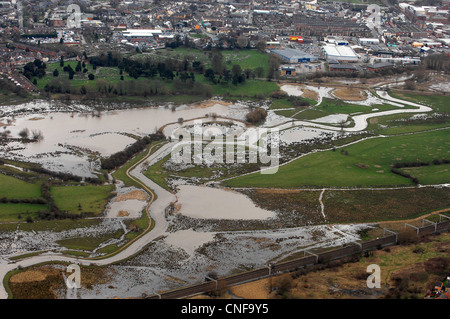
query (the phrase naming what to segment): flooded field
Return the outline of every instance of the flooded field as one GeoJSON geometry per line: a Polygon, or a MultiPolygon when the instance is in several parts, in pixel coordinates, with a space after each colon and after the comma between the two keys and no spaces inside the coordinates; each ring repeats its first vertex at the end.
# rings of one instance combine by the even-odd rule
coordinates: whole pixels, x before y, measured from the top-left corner
{"type": "Polygon", "coordinates": [[[241,220],[256,219],[266,219],[274,217],[274,213],[257,207],[249,198],[242,194],[231,190],[217,189],[206,187],[186,185],[178,186],[179,189],[177,193],[179,201],[181,205],[180,213],[186,216],[194,218],[219,219],[237,219],[241,220]]]}
{"type": "MultiPolygon", "coordinates": [[[[216,271],[220,276],[263,265],[270,260],[279,260],[305,248],[331,247],[359,240],[359,231],[368,225],[349,225],[335,226],[304,224],[287,229],[277,217],[277,213],[257,206],[248,196],[234,190],[186,184],[181,178],[176,187],[176,192],[170,192],[156,182],[157,176],[144,176],[148,168],[169,155],[175,142],[168,142],[130,171],[130,175],[138,180],[156,195],[147,212],[145,208],[150,199],[149,193],[138,193],[136,188],[123,186],[120,180],[116,187],[114,197],[110,200],[98,225],[55,233],[45,231],[33,232],[20,230],[0,232],[0,279],[18,264],[9,262],[8,258],[23,253],[45,250],[54,252],[29,258],[20,263],[24,266],[51,261],[77,262],[102,266],[113,264],[114,276],[107,284],[99,284],[92,290],[82,290],[82,298],[105,298],[138,296],[201,281],[208,272],[216,271]],[[100,237],[115,231],[121,235],[100,244],[96,251],[109,246],[122,244],[128,232],[124,222],[141,218],[144,212],[154,220],[154,227],[117,255],[96,261],[58,255],[63,249],[59,242],[79,237],[100,237]],[[277,223],[270,231],[255,227],[253,231],[223,231],[207,231],[212,222],[218,224],[225,221],[236,223],[277,223]],[[175,204],[176,212],[166,215],[166,208],[175,204]],[[191,228],[187,219],[205,227],[191,228]],[[134,257],[117,265],[121,260],[134,257]]],[[[166,137],[171,136],[176,128],[193,126],[192,120],[197,118],[210,121],[217,116],[227,125],[228,133],[245,132],[247,127],[241,122],[253,106],[252,102],[222,103],[216,101],[205,105],[186,105],[173,109],[167,106],[142,108],[94,111],[92,107],[75,104],[71,106],[41,102],[3,108],[1,122],[6,124],[11,140],[0,146],[0,157],[36,162],[51,170],[69,172],[82,176],[94,176],[100,167],[99,159],[124,149],[142,136],[154,133],[163,126],[166,137]],[[21,143],[18,139],[19,133],[25,129],[34,132],[41,132],[43,139],[37,142],[21,143]]],[[[278,115],[270,109],[263,127],[273,127],[280,130],[280,140],[285,144],[298,143],[328,135],[334,137],[352,132],[363,132],[367,127],[367,120],[372,117],[392,114],[429,112],[431,107],[390,97],[386,92],[380,90],[373,94],[366,91],[366,100],[348,102],[367,106],[388,103],[397,108],[380,112],[374,107],[370,113],[346,115],[340,112],[309,121],[302,121],[278,115]],[[352,120],[353,126],[342,129],[336,124],[352,120]]],[[[317,94],[319,105],[324,98],[333,98],[331,87],[284,85],[280,88],[291,95],[303,96],[302,88],[317,94]]],[[[319,207],[321,197],[311,200],[319,207]]],[[[5,297],[5,291],[0,288],[0,297],[5,297]]],[[[268,109],[268,104],[264,102],[261,107],[268,109]]],[[[314,214],[321,216],[320,208],[314,214]]]]}
{"type": "MultiPolygon", "coordinates": [[[[243,118],[243,113],[236,112],[236,108],[229,107],[218,103],[206,108],[182,106],[175,110],[165,107],[155,107],[101,112],[96,114],[86,113],[56,112],[21,115],[5,118],[12,123],[8,127],[11,137],[17,138],[23,129],[27,129],[31,132],[41,132],[43,137],[42,141],[24,144],[14,141],[0,147],[0,156],[8,158],[34,161],[43,164],[45,168],[61,171],[68,171],[78,175],[92,177],[99,163],[91,163],[88,159],[88,155],[93,153],[102,156],[107,156],[124,149],[127,145],[131,144],[136,140],[130,136],[142,137],[149,134],[155,133],[157,129],[166,124],[176,122],[180,119],[188,119],[202,117],[209,113],[213,113],[219,116],[235,116],[239,118],[243,118]]],[[[46,108],[44,103],[40,103],[44,111],[51,107],[49,103],[46,108]]]]}

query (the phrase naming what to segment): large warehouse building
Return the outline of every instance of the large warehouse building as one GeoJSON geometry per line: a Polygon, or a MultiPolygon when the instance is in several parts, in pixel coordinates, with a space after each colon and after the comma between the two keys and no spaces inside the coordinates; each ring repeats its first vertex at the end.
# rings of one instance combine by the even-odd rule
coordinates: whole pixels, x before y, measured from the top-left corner
{"type": "Polygon", "coordinates": [[[342,62],[357,62],[358,60],[358,56],[350,46],[325,45],[323,48],[324,53],[327,60],[328,61],[332,60],[342,62]]]}
{"type": "Polygon", "coordinates": [[[122,31],[123,36],[133,39],[136,38],[146,38],[153,37],[156,35],[161,35],[163,31],[159,30],[149,29],[127,29],[126,31],[122,31]]]}
{"type": "Polygon", "coordinates": [[[284,49],[272,50],[271,51],[271,52],[279,56],[284,62],[291,63],[300,63],[317,62],[319,58],[315,56],[303,51],[297,49],[283,48],[284,49]]]}

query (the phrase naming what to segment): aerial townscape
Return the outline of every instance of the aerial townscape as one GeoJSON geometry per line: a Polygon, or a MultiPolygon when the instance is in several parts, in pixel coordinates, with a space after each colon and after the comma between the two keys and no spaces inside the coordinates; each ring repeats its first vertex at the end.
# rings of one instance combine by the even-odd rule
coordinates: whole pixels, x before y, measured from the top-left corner
{"type": "MultiPolygon", "coordinates": [[[[279,299],[450,299],[450,0],[233,0],[43,0],[0,0],[0,299],[181,299],[190,301],[176,312],[213,315],[217,308],[198,307],[198,302],[279,299]]],[[[220,311],[227,312],[270,314],[270,304],[235,304],[220,311]]]]}

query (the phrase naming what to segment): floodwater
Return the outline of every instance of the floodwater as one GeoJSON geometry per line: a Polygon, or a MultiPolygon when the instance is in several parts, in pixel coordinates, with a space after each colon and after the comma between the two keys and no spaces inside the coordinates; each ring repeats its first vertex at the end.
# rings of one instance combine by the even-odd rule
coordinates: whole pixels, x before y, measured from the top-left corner
{"type": "Polygon", "coordinates": [[[325,130],[306,127],[299,127],[297,126],[292,128],[284,130],[280,132],[280,141],[288,144],[293,143],[298,143],[306,140],[310,140],[316,138],[320,138],[324,134],[332,134],[336,136],[337,132],[325,130]]]}
{"type": "Polygon", "coordinates": [[[333,124],[337,124],[342,122],[346,122],[348,119],[348,114],[333,114],[331,115],[330,115],[319,118],[312,120],[315,122],[333,124]]]}
{"type": "Polygon", "coordinates": [[[317,86],[319,87],[307,85],[302,86],[292,85],[287,84],[281,86],[280,89],[292,96],[302,96],[304,92],[303,92],[302,88],[304,88],[315,92],[318,94],[318,98],[317,105],[320,105],[324,97],[325,98],[333,98],[333,97],[330,93],[334,88],[322,86],[317,86]]]}
{"type": "Polygon", "coordinates": [[[193,255],[196,249],[200,247],[204,244],[213,240],[215,233],[211,232],[197,232],[191,229],[186,230],[180,230],[174,233],[169,233],[165,239],[165,242],[170,245],[180,248],[184,250],[191,256],[193,255]]]}
{"type": "Polygon", "coordinates": [[[180,211],[181,214],[192,218],[209,219],[230,219],[234,220],[238,219],[247,220],[261,220],[270,218],[276,215],[272,212],[258,207],[246,196],[235,191],[229,190],[212,188],[204,186],[180,185],[177,194],[179,203],[182,205],[180,211]]]}
{"type": "Polygon", "coordinates": [[[111,202],[108,206],[105,211],[105,217],[110,218],[127,218],[136,219],[141,217],[141,214],[146,205],[146,201],[139,200],[133,199],[126,200],[117,202],[111,202]],[[125,215],[120,216],[119,212],[126,212],[125,215]]]}
{"type": "Polygon", "coordinates": [[[175,111],[165,107],[132,109],[102,112],[100,116],[84,113],[55,112],[44,114],[30,114],[16,117],[8,128],[11,137],[19,137],[19,132],[26,128],[31,132],[36,131],[42,132],[43,140],[39,142],[23,144],[18,142],[12,142],[0,148],[0,156],[14,159],[31,160],[42,164],[47,168],[59,171],[68,171],[81,176],[93,176],[93,172],[99,168],[87,160],[88,153],[96,152],[103,156],[107,156],[124,149],[128,145],[136,140],[124,134],[132,134],[141,137],[153,133],[165,124],[178,121],[179,118],[188,119],[202,117],[209,113],[214,113],[220,116],[227,116],[231,113],[236,113],[236,109],[220,104],[216,104],[208,108],[182,107],[175,111]]]}

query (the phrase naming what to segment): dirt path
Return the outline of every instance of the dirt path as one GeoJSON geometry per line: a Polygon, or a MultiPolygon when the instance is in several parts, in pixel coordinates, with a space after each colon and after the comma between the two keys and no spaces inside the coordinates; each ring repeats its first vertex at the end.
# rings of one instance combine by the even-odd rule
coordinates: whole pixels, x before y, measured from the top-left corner
{"type": "Polygon", "coordinates": [[[411,219],[407,219],[392,221],[384,221],[378,223],[381,225],[390,224],[394,224],[401,223],[418,221],[428,217],[434,215],[447,212],[450,212],[450,208],[446,208],[444,209],[443,209],[431,212],[424,215],[422,215],[416,218],[411,219]]]}

